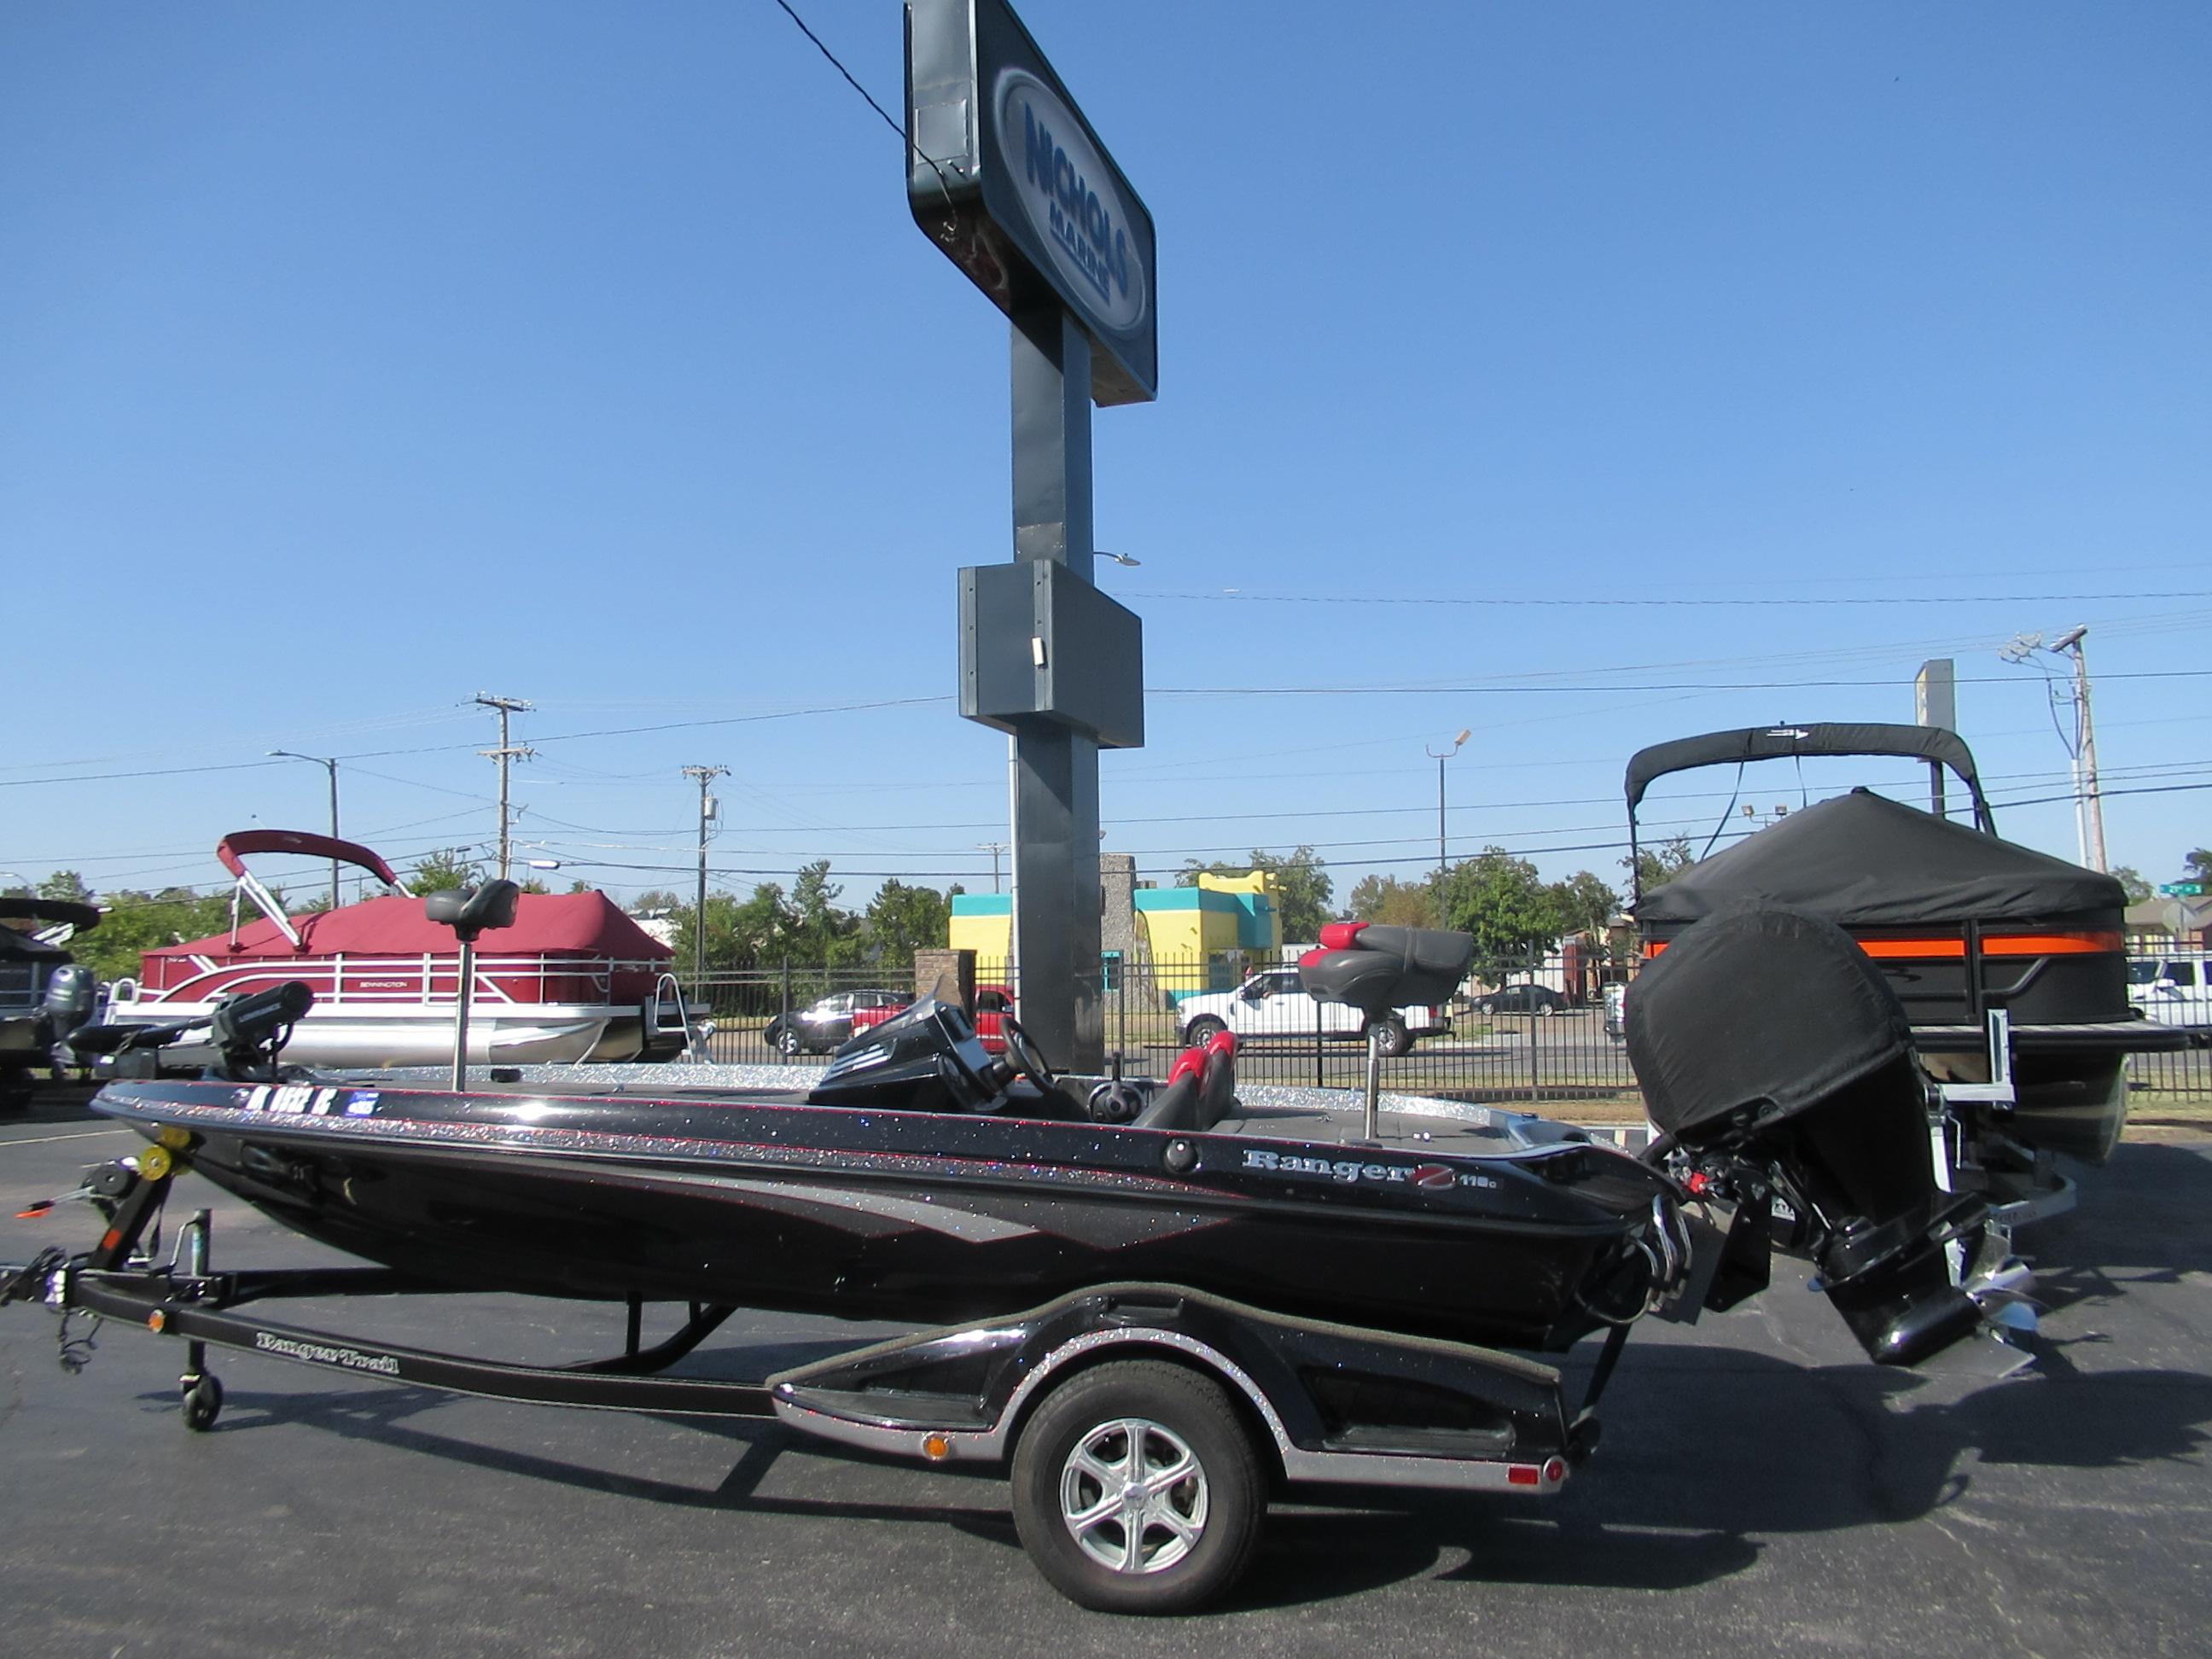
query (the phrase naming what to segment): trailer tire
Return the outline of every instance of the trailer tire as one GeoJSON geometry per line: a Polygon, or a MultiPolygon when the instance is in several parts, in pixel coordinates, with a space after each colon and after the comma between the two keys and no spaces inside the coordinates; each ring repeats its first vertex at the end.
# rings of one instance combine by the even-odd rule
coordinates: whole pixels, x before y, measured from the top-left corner
{"type": "Polygon", "coordinates": [[[1267,1484],[1259,1449],[1218,1382],[1171,1363],[1131,1360],[1107,1363],[1082,1372],[1049,1394],[1024,1426],[1015,1450],[1011,1480],[1014,1519],[1025,1549],[1044,1577],[1071,1600],[1093,1610],[1140,1614],[1182,1613],[1219,1596],[1243,1574],[1255,1547],[1266,1505],[1267,1484]]]}
{"type": "Polygon", "coordinates": [[[204,1373],[184,1387],[181,1401],[184,1423],[186,1428],[196,1432],[204,1432],[213,1427],[220,1414],[223,1401],[223,1391],[219,1379],[211,1373],[204,1373]]]}

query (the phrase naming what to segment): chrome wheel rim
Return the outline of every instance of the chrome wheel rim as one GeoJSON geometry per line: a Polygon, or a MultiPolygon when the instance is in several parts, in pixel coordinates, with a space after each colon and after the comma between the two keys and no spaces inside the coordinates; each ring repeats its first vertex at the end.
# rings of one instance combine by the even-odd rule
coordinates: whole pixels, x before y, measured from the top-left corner
{"type": "Polygon", "coordinates": [[[1097,1424],[1069,1452],[1060,1478],[1060,1495],[1062,1522],[1087,1558],[1114,1572],[1138,1577],[1163,1571],[1187,1558],[1200,1540],[1208,1517],[1208,1489],[1204,1468],[1188,1443],[1164,1425],[1148,1419],[1124,1418],[1097,1424]]]}

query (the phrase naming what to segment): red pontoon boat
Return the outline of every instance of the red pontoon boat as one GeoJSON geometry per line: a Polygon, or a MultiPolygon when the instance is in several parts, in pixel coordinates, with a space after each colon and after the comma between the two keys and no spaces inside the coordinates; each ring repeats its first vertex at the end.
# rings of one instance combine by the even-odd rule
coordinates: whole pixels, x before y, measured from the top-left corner
{"type": "MultiPolygon", "coordinates": [[[[206,1018],[219,1001],[298,980],[313,989],[315,1006],[295,1033],[289,1053],[309,1066],[372,1067],[435,1064],[450,1059],[460,963],[453,932],[427,920],[421,900],[402,896],[398,878],[379,854],[358,844],[302,831],[251,830],[225,836],[216,853],[236,881],[228,932],[144,952],[140,979],[118,981],[111,992],[108,1018],[112,1023],[160,1024],[206,1018]],[[391,890],[391,895],[295,918],[244,862],[245,855],[273,852],[334,860],[362,870],[391,890]],[[258,921],[242,918],[246,901],[262,912],[258,921]]],[[[680,996],[668,967],[673,954],[599,893],[521,896],[514,924],[483,935],[471,974],[470,1060],[521,1064],[661,1058],[683,1048],[688,1032],[680,996]]]]}

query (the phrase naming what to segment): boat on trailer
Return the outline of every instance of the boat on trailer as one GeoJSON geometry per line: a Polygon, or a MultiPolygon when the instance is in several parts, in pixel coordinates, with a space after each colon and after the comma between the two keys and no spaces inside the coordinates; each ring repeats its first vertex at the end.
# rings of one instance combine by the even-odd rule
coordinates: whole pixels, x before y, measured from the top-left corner
{"type": "MultiPolygon", "coordinates": [[[[233,879],[231,924],[226,933],[144,951],[139,976],[111,988],[108,1019],[147,1026],[208,1018],[222,1002],[297,981],[315,993],[314,1006],[295,1030],[287,1054],[293,1063],[316,1067],[380,1067],[434,1064],[448,1054],[463,977],[459,949],[451,932],[428,921],[421,898],[406,896],[392,866],[368,847],[309,832],[256,829],[224,836],[216,855],[233,879]],[[246,862],[249,856],[277,853],[327,860],[361,871],[385,888],[386,894],[340,908],[295,915],[246,862]]],[[[684,1050],[696,1033],[670,966],[673,954],[599,892],[520,895],[513,922],[481,943],[467,979],[472,1062],[523,1064],[661,1060],[684,1050]]],[[[199,1064],[213,1057],[197,1047],[169,1058],[199,1064]]]]}
{"type": "MultiPolygon", "coordinates": [[[[1873,1357],[1908,1364],[1978,1334],[2020,1286],[1982,1206],[1931,1170],[1927,1092],[1880,976],[1840,1020],[1827,989],[1856,946],[1819,923],[1811,940],[1729,936],[1729,972],[1812,967],[1801,1089],[1779,1128],[1747,1102],[1691,1115],[1726,1132],[1676,1136],[1644,1160],[1535,1118],[1382,1094],[1377,1037],[1365,1094],[1239,1085],[1229,1033],[1181,1054],[1163,1079],[1055,1076],[1012,1018],[1003,1058],[985,1052],[961,1008],[929,997],[844,1045],[826,1071],[690,1066],[327,1075],[281,1062],[313,1000],[297,985],[239,1000],[212,1017],[216,1073],[112,1082],[94,1103],[148,1141],[135,1158],[90,1170],[82,1190],[104,1219],[97,1247],[0,1270],[0,1297],[125,1318],[188,1344],[182,1390],[186,1425],[210,1428],[222,1401],[206,1353],[222,1346],[409,1382],[532,1401],[775,1419],[828,1441],[923,1460],[1005,1464],[1023,1541],[1049,1581],[1084,1605],[1132,1612],[1182,1611],[1221,1594],[1243,1569],[1277,1483],[1401,1485],[1546,1497],[1597,1446],[1596,1407],[1631,1326],[1649,1312],[1691,1319],[1764,1283],[1772,1196],[1788,1194],[1828,1291],[1873,1357]],[[630,1334],[623,1353],[556,1369],[431,1352],[274,1322],[263,1309],[283,1297],[435,1292],[495,1290],[627,1304],[630,1334]],[[911,1322],[913,1333],[744,1383],[665,1374],[740,1308],[764,1307],[911,1322]],[[217,1272],[206,1211],[186,1220],[165,1264],[146,1245],[177,1176],[191,1170],[294,1230],[374,1263],[362,1268],[217,1272]],[[1547,1358],[1601,1333],[1603,1345],[1578,1394],[1547,1358]],[[672,1336],[644,1341],[648,1302],[685,1310],[672,1336]],[[1838,1086],[1856,1090],[1841,1113],[1819,1111],[1838,1086]]],[[[1362,1008],[1431,996],[1466,972],[1466,936],[1354,926],[1300,964],[1310,989],[1362,1008]]],[[[437,911],[464,933],[497,925],[499,895],[449,898],[437,911]]],[[[84,1041],[120,1050],[174,1035],[106,1026],[84,1041]]],[[[1772,1080],[1722,1072],[1718,1093],[1772,1080]]]]}
{"type": "MultiPolygon", "coordinates": [[[[1827,918],[1845,929],[1875,965],[1904,1008],[1920,1060],[1937,1079],[1957,1086],[1960,1176],[2022,1221],[2070,1204],[2074,1189],[2055,1158],[2101,1165],[2117,1143],[2127,1111],[2129,1055],[2179,1047],[2186,1037],[2145,1020],[2128,1002],[2123,890],[2117,879],[2001,838],[1969,748],[1954,732],[1929,726],[1808,723],[1711,732],[1649,747],[1631,758],[1626,779],[1632,864],[1644,792],[1660,777],[1692,769],[1810,757],[1893,757],[1922,761],[1955,777],[1966,793],[1970,824],[1861,790],[1812,804],[1688,867],[1632,903],[1647,972],[1704,920],[1753,902],[1790,905],[1827,918]]],[[[1748,980],[1729,994],[1756,1004],[1764,988],[1748,980]]]]}
{"type": "Polygon", "coordinates": [[[72,1063],[66,1042],[70,1033],[93,1018],[97,990],[92,969],[74,961],[68,941],[99,925],[101,911],[88,903],[25,896],[0,897],[0,1111],[21,1109],[28,1105],[33,1088],[32,1073],[41,1067],[58,1073],[72,1063]]]}

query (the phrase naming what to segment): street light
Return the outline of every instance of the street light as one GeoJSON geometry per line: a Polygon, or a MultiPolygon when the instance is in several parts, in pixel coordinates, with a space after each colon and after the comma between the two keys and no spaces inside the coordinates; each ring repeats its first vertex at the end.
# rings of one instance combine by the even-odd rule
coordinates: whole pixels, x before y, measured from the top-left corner
{"type": "MultiPolygon", "coordinates": [[[[266,751],[270,757],[295,758],[322,765],[326,768],[329,778],[330,834],[333,840],[339,839],[339,812],[337,759],[278,750],[266,751]]],[[[331,867],[331,906],[334,911],[340,906],[340,861],[333,857],[331,867]]]]}
{"type": "Polygon", "coordinates": [[[1125,568],[1137,568],[1141,566],[1142,561],[1137,557],[1121,553],[1094,550],[1096,556],[1108,559],[1125,568]]]}
{"type": "Polygon", "coordinates": [[[1447,869],[1444,762],[1456,755],[1471,736],[1471,729],[1463,728],[1457,734],[1449,749],[1440,753],[1425,746],[1425,752],[1437,763],[1438,833],[1438,861],[1439,899],[1441,902],[1441,885],[1447,869]]]}

